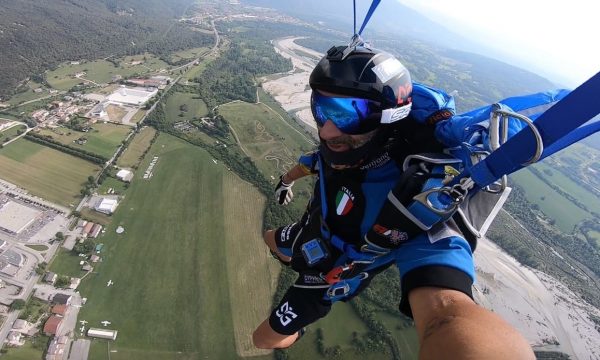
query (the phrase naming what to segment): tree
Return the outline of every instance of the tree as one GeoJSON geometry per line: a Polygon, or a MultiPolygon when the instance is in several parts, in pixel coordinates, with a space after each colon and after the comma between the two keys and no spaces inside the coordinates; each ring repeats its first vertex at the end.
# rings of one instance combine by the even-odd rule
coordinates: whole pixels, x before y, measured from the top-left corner
{"type": "Polygon", "coordinates": [[[57,280],[56,279],[55,287],[60,288],[65,288],[69,286],[71,282],[69,277],[67,276],[59,276],[57,280]]]}
{"type": "Polygon", "coordinates": [[[60,241],[64,240],[64,234],[61,232],[57,232],[55,235],[56,239],[60,241]]]}
{"type": "Polygon", "coordinates": [[[20,299],[15,299],[10,306],[10,310],[12,311],[16,310],[20,310],[24,308],[26,304],[26,303],[24,300],[20,299]]]}

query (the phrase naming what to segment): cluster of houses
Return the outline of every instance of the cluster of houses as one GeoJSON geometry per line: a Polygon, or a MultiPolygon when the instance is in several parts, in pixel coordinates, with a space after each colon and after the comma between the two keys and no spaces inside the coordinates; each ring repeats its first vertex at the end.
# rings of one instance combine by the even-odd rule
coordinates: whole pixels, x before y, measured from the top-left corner
{"type": "Polygon", "coordinates": [[[74,98],[70,96],[65,96],[63,101],[52,101],[46,108],[37,110],[31,114],[31,117],[37,121],[40,126],[45,127],[55,127],[62,123],[66,123],[79,113],[83,113],[89,110],[93,104],[84,100],[80,100],[74,101],[74,98]]]}
{"type": "MultiPolygon", "coordinates": [[[[51,341],[46,352],[45,360],[58,360],[63,358],[69,342],[69,338],[63,329],[64,319],[71,307],[72,296],[67,294],[57,293],[50,300],[51,305],[50,316],[44,321],[43,330],[44,335],[51,337],[51,341]]],[[[23,319],[18,319],[14,321],[12,328],[7,337],[7,345],[12,346],[22,346],[25,342],[25,337],[35,335],[39,330],[39,325],[31,323],[23,319]]],[[[40,300],[48,301],[47,297],[40,300]]]]}
{"type": "Polygon", "coordinates": [[[81,233],[84,237],[89,238],[97,238],[98,236],[101,232],[103,228],[103,226],[86,220],[80,219],[77,224],[77,228],[81,228],[81,233]]]}

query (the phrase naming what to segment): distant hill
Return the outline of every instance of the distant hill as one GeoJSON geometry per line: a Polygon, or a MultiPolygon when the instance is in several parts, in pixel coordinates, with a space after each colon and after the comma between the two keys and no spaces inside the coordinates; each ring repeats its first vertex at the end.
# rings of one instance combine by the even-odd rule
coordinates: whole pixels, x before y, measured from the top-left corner
{"type": "Polygon", "coordinates": [[[212,37],[200,32],[182,31],[184,27],[175,20],[185,12],[194,0],[77,0],[13,0],[1,2],[0,10],[0,97],[9,95],[18,82],[33,74],[41,72],[66,60],[93,59],[115,55],[133,54],[148,51],[159,54],[180,49],[186,47],[199,46],[212,42],[212,37]]]}
{"type": "MultiPolygon", "coordinates": [[[[408,37],[421,40],[437,46],[482,54],[490,57],[502,59],[507,57],[505,53],[501,53],[492,47],[471,40],[455,32],[451,28],[430,19],[426,16],[415,10],[402,4],[396,0],[385,0],[380,3],[363,33],[365,39],[369,39],[375,33],[393,34],[399,37],[408,37]]],[[[245,4],[273,8],[310,22],[320,22],[324,25],[350,34],[352,30],[353,9],[351,0],[305,0],[301,1],[291,0],[241,0],[245,4]]],[[[372,1],[357,1],[357,31],[361,24],[372,1]]]]}
{"type": "MultiPolygon", "coordinates": [[[[455,91],[458,112],[464,111],[500,100],[506,97],[553,89],[558,86],[538,75],[487,56],[475,54],[476,48],[480,54],[485,48],[468,40],[396,1],[382,1],[369,23],[363,37],[377,47],[396,54],[410,70],[414,80],[444,89],[450,92],[455,91]]],[[[300,2],[285,0],[243,0],[244,4],[267,7],[299,17],[308,22],[319,23],[323,26],[350,34],[352,30],[352,2],[343,0],[308,0],[300,2]]],[[[342,39],[337,35],[328,38],[300,40],[300,44],[324,52],[334,43],[341,45],[347,43],[350,39],[342,39]]],[[[370,1],[357,2],[357,28],[361,24],[370,1]]],[[[486,50],[490,57],[494,55],[494,50],[486,50]]]]}

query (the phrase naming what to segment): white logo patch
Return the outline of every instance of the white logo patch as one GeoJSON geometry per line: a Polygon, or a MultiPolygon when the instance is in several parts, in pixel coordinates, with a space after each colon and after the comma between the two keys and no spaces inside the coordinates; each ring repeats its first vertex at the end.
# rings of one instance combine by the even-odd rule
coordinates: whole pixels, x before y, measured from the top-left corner
{"type": "Polygon", "coordinates": [[[405,118],[409,115],[412,107],[412,103],[401,107],[383,110],[382,115],[380,122],[383,124],[392,123],[405,118]]]}
{"type": "Polygon", "coordinates": [[[402,63],[398,60],[394,58],[389,58],[384,61],[376,66],[373,67],[372,70],[380,80],[383,83],[385,83],[393,77],[399,75],[400,77],[403,73],[403,67],[402,63]]]}
{"type": "Polygon", "coordinates": [[[286,327],[291,321],[297,317],[297,314],[294,313],[292,308],[293,307],[289,306],[288,302],[285,302],[276,312],[276,316],[278,316],[281,324],[286,327]]]}

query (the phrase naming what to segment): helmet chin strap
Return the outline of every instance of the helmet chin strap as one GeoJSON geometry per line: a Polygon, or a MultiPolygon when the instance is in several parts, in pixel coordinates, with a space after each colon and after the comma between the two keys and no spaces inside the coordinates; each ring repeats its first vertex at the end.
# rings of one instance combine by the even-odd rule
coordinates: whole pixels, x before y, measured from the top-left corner
{"type": "Polygon", "coordinates": [[[384,145],[387,141],[389,137],[389,133],[378,130],[373,137],[362,146],[345,151],[340,152],[332,151],[327,145],[324,139],[320,138],[319,150],[326,163],[333,168],[343,169],[346,168],[355,168],[361,165],[366,161],[381,154],[381,152],[385,150],[384,145]]]}

